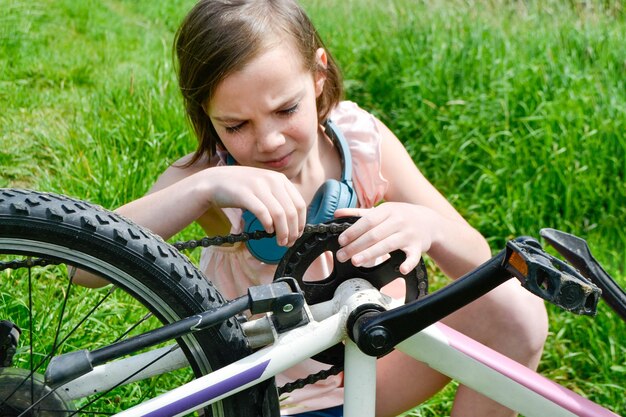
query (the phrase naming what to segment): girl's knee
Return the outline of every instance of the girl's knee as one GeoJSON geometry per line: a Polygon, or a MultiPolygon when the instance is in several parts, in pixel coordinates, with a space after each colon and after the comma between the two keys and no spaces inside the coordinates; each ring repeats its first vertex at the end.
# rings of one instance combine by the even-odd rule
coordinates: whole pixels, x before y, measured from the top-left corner
{"type": "Polygon", "coordinates": [[[520,349],[524,350],[527,356],[532,357],[536,355],[540,355],[548,335],[549,328],[547,311],[543,300],[529,293],[524,302],[520,307],[519,315],[514,319],[512,319],[512,325],[511,333],[514,334],[518,333],[517,340],[521,344],[520,349]]]}
{"type": "Polygon", "coordinates": [[[446,319],[447,324],[463,333],[519,362],[533,367],[537,365],[540,356],[548,333],[548,318],[543,300],[526,291],[516,282],[511,281],[493,291],[446,319]]]}
{"type": "Polygon", "coordinates": [[[537,365],[543,349],[548,333],[548,317],[544,301],[517,285],[511,285],[505,299],[498,302],[496,306],[503,318],[499,323],[501,335],[498,343],[507,355],[520,362],[533,367],[537,365]]]}

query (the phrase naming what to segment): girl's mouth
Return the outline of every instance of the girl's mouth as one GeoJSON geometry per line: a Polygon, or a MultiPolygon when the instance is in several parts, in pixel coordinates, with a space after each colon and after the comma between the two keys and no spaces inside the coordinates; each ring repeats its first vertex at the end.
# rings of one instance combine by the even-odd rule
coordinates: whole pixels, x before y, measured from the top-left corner
{"type": "Polygon", "coordinates": [[[266,161],[263,164],[272,169],[280,169],[286,167],[289,163],[291,159],[291,153],[277,159],[266,161]]]}

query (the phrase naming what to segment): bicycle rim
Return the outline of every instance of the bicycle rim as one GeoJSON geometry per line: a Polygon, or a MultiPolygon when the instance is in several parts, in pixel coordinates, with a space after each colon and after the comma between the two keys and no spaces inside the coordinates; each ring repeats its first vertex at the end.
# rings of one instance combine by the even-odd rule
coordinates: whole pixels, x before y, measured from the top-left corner
{"type": "MultiPolygon", "coordinates": [[[[83,349],[92,350],[222,304],[223,298],[184,256],[155,236],[117,215],[84,202],[57,195],[21,190],[0,190],[0,262],[19,262],[0,272],[0,319],[18,326],[21,330],[15,353],[0,371],[0,414],[7,417],[23,415],[43,417],[63,417],[73,415],[111,415],[227,364],[249,353],[245,337],[234,319],[208,330],[183,337],[175,343],[184,351],[189,367],[128,384],[123,381],[131,375],[116,376],[120,381],[107,381],[106,388],[93,387],[94,394],[79,398],[48,386],[43,377],[51,356],[83,349]],[[106,279],[113,284],[100,289],[88,289],[72,283],[72,267],[88,270],[106,279]],[[45,259],[46,265],[41,265],[37,259],[45,259]]],[[[260,406],[266,393],[258,387],[212,406],[204,415],[223,416],[263,415],[260,406]]],[[[158,360],[168,361],[168,353],[158,360]]]]}

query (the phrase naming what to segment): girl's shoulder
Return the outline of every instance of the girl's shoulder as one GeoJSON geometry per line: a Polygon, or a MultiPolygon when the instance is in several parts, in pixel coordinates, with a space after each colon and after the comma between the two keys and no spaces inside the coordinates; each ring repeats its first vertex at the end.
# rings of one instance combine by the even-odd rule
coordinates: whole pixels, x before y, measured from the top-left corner
{"type": "Polygon", "coordinates": [[[193,154],[188,154],[170,165],[160,176],[152,188],[153,191],[166,187],[203,170],[217,165],[220,158],[214,157],[210,159],[206,157],[202,157],[192,163],[193,154]]]}
{"type": "Polygon", "coordinates": [[[342,101],[330,113],[331,120],[336,124],[348,143],[352,161],[352,175],[359,202],[361,207],[372,207],[382,199],[388,187],[388,183],[382,174],[382,153],[383,137],[378,120],[372,114],[361,108],[356,103],[349,101],[342,101]]]}
{"type": "Polygon", "coordinates": [[[192,163],[196,153],[191,153],[184,156],[172,164],[171,167],[193,171],[199,171],[203,169],[209,168],[217,165],[220,160],[220,158],[217,154],[210,158],[208,156],[204,155],[198,158],[192,163]]]}
{"type": "Polygon", "coordinates": [[[343,125],[347,128],[358,129],[358,128],[365,129],[376,129],[376,118],[369,112],[361,108],[357,103],[350,101],[340,101],[333,109],[330,114],[330,118],[339,126],[343,125]]]}
{"type": "Polygon", "coordinates": [[[377,144],[381,142],[381,132],[378,119],[374,115],[358,106],[357,104],[351,101],[341,101],[331,112],[329,117],[339,128],[346,138],[352,149],[354,142],[377,144]]]}
{"type": "Polygon", "coordinates": [[[167,169],[170,169],[179,172],[179,175],[188,176],[205,169],[217,166],[221,160],[219,156],[216,155],[210,158],[204,155],[194,160],[195,156],[194,152],[186,155],[175,162],[167,169]]]}

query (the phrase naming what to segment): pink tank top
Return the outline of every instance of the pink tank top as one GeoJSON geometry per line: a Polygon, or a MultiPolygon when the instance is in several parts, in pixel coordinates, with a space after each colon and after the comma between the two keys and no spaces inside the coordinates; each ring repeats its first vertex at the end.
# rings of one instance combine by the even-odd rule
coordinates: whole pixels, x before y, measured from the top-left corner
{"type": "MultiPolygon", "coordinates": [[[[343,133],[348,143],[352,157],[353,181],[358,198],[358,207],[371,208],[382,199],[387,189],[387,182],[381,174],[381,135],[372,115],[361,109],[353,102],[343,101],[331,112],[330,117],[343,133]]],[[[200,262],[201,269],[227,299],[232,299],[245,294],[250,286],[270,283],[273,279],[276,265],[262,263],[249,253],[245,245],[240,243],[233,246],[212,247],[206,248],[202,251],[200,262]]],[[[281,396],[281,414],[294,414],[336,406],[343,403],[342,375],[336,375],[281,396]]],[[[276,378],[276,385],[280,386],[292,381],[330,367],[314,360],[308,360],[291,368],[276,378]]],[[[232,224],[230,233],[241,233],[243,225],[241,209],[227,209],[223,209],[232,224]]],[[[322,260],[318,260],[314,266],[315,274],[325,278],[330,269],[322,260]]]]}

